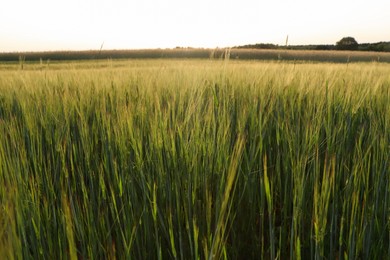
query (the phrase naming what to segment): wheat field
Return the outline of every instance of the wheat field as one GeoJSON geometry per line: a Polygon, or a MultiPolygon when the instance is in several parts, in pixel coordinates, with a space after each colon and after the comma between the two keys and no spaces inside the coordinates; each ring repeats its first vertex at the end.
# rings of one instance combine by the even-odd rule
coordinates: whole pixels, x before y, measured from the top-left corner
{"type": "Polygon", "coordinates": [[[378,63],[350,63],[346,64],[270,62],[227,60],[164,60],[110,60],[27,64],[22,70],[19,64],[0,64],[0,259],[271,259],[387,259],[390,254],[390,65],[378,63]]]}

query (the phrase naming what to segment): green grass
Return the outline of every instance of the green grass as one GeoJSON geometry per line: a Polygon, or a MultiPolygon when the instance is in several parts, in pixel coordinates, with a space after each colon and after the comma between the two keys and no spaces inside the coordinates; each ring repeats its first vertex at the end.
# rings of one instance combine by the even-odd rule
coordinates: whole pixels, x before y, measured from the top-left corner
{"type": "Polygon", "coordinates": [[[19,65],[7,65],[0,73],[0,258],[69,259],[172,259],[260,259],[385,259],[390,256],[390,65],[376,63],[352,64],[298,64],[279,62],[250,62],[219,60],[153,60],[109,61],[62,63],[48,66],[26,65],[22,71],[19,65]]]}

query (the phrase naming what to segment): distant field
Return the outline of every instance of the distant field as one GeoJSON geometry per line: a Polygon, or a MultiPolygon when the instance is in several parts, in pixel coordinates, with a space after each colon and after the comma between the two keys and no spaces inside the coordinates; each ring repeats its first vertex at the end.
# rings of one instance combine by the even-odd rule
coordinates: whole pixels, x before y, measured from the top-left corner
{"type": "Polygon", "coordinates": [[[390,53],[382,52],[345,51],[296,50],[287,50],[241,49],[205,49],[183,48],[175,49],[162,49],[140,50],[113,50],[91,51],[59,52],[14,53],[0,53],[0,61],[18,61],[22,58],[24,62],[40,61],[46,64],[48,60],[52,61],[65,60],[75,60],[114,59],[137,59],[174,58],[191,58],[214,59],[220,59],[229,56],[233,59],[252,60],[267,60],[290,61],[304,61],[327,62],[343,63],[354,62],[390,62],[390,53]]]}
{"type": "MultiPolygon", "coordinates": [[[[284,62],[300,55],[328,62],[328,54],[341,60],[354,61],[353,53],[341,52],[230,51],[230,59],[153,59],[76,61],[68,62],[28,62],[0,63],[0,259],[9,259],[233,259],[389,259],[390,252],[390,64],[376,62],[343,64],[292,62],[284,62]],[[235,59],[236,55],[241,59],[263,55],[279,61],[243,61],[235,59]]],[[[376,56],[364,56],[369,60],[376,56]]]]}

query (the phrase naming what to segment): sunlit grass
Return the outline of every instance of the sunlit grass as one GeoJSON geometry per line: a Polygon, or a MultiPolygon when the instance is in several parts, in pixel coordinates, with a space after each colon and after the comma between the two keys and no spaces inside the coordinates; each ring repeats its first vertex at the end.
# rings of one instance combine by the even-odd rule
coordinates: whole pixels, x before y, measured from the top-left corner
{"type": "Polygon", "coordinates": [[[382,259],[390,255],[389,239],[390,233],[389,203],[390,197],[390,65],[376,63],[335,65],[331,64],[300,64],[277,62],[247,62],[216,60],[150,60],[108,61],[92,62],[25,65],[23,71],[15,64],[0,72],[0,258],[61,258],[205,259],[234,258],[281,259],[306,258],[323,259],[382,259]]]}

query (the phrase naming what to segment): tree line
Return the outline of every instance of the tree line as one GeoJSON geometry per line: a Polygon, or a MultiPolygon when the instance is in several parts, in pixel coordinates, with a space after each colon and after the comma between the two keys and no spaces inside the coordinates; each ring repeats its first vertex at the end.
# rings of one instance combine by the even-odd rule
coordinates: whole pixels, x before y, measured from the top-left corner
{"type": "Polygon", "coordinates": [[[362,51],[385,52],[390,52],[390,42],[365,43],[359,43],[352,37],[344,37],[339,41],[334,44],[312,45],[280,45],[268,43],[261,43],[244,45],[240,46],[236,46],[235,48],[246,49],[277,49],[300,50],[349,50],[362,51]]]}

